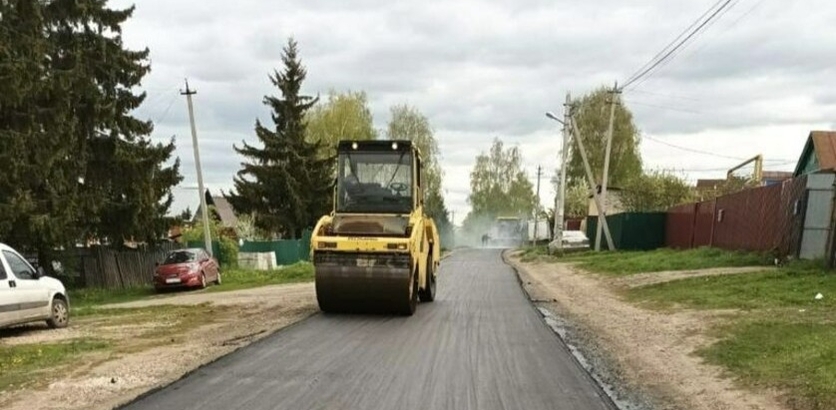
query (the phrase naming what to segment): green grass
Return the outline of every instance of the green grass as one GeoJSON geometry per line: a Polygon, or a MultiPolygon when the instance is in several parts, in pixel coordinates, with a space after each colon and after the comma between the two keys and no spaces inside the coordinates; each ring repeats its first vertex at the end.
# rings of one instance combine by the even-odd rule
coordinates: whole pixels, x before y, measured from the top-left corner
{"type": "Polygon", "coordinates": [[[679,305],[683,307],[698,309],[741,309],[745,310],[793,307],[801,308],[816,307],[836,308],[836,274],[805,266],[795,267],[790,266],[776,271],[719,276],[697,277],[658,284],[631,290],[628,297],[633,300],[648,302],[653,306],[663,308],[679,305]],[[813,299],[817,293],[822,293],[824,297],[821,301],[813,299]]]}
{"type": "Polygon", "coordinates": [[[100,305],[126,302],[141,299],[155,295],[154,289],[150,286],[118,290],[94,288],[72,289],[68,290],[71,307],[74,312],[81,311],[100,305]]]}
{"type": "Polygon", "coordinates": [[[651,251],[599,252],[586,252],[567,256],[561,259],[567,262],[577,262],[581,268],[592,272],[613,275],[626,275],[667,271],[705,269],[723,267],[738,267],[768,265],[770,261],[765,255],[747,252],[730,251],[713,248],[701,248],[689,250],[676,250],[664,248],[651,251]]]}
{"type": "Polygon", "coordinates": [[[48,376],[41,370],[50,368],[54,369],[73,360],[86,353],[105,349],[110,346],[106,341],[92,339],[77,339],[66,343],[42,343],[11,346],[4,346],[0,351],[0,391],[13,386],[21,386],[41,381],[48,376]]]}
{"type": "MultiPolygon", "coordinates": [[[[232,269],[222,271],[222,286],[210,286],[206,291],[215,292],[232,291],[270,285],[294,283],[310,281],[314,279],[313,265],[307,263],[299,263],[271,271],[260,271],[244,269],[232,269]]],[[[149,298],[171,296],[176,294],[158,295],[150,284],[148,286],[117,290],[90,288],[69,290],[71,305],[74,315],[81,316],[93,314],[100,310],[95,307],[102,305],[127,302],[149,298]]]]}
{"type": "Polygon", "coordinates": [[[823,410],[836,408],[836,325],[832,322],[769,320],[759,320],[746,323],[738,323],[725,329],[728,337],[698,352],[707,362],[725,367],[744,385],[787,390],[791,408],[823,410]]]}
{"type": "Polygon", "coordinates": [[[742,314],[729,316],[726,322],[710,331],[720,341],[698,352],[709,363],[722,366],[744,386],[776,388],[786,392],[792,409],[836,409],[836,273],[823,271],[813,263],[796,263],[776,271],[707,277],[698,277],[648,286],[628,291],[628,298],[660,309],[733,309],[746,311],[742,314]],[[822,293],[824,299],[814,300],[817,293],[822,293]]]}
{"type": "Polygon", "coordinates": [[[240,269],[224,271],[222,275],[223,283],[221,286],[217,286],[209,287],[207,291],[216,292],[244,289],[271,285],[313,281],[314,277],[313,264],[302,262],[276,270],[268,271],[244,270],[240,269]]]}
{"type": "Polygon", "coordinates": [[[609,252],[577,251],[558,256],[549,255],[546,247],[527,247],[522,250],[521,261],[526,262],[542,261],[547,262],[569,262],[576,263],[582,268],[592,272],[613,275],[626,275],[676,270],[687,270],[723,267],[735,267],[768,265],[771,259],[765,255],[749,252],[728,251],[715,248],[702,248],[687,250],[677,250],[665,248],[649,251],[623,251],[609,252]]]}

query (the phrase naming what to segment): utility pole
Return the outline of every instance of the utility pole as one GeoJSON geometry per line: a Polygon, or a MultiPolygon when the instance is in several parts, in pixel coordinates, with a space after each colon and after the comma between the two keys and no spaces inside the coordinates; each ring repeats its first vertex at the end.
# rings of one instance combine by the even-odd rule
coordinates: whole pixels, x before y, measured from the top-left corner
{"type": "Polygon", "coordinates": [[[561,161],[559,182],[558,195],[558,203],[555,210],[555,223],[554,230],[557,243],[557,248],[559,255],[563,250],[563,238],[565,211],[566,195],[566,182],[569,141],[571,134],[569,129],[570,113],[571,95],[567,92],[564,107],[564,115],[562,131],[562,138],[561,161]]]}
{"type": "Polygon", "coordinates": [[[537,245],[536,244],[538,237],[538,221],[540,205],[540,185],[542,173],[542,167],[538,165],[537,172],[537,183],[536,200],[534,220],[534,229],[533,245],[537,245]]]}
{"type": "MultiPolygon", "coordinates": [[[[601,189],[601,200],[602,204],[598,208],[598,213],[603,215],[606,218],[608,176],[612,145],[615,111],[617,95],[621,93],[616,82],[610,93],[609,106],[610,104],[610,113],[605,154],[603,174],[601,189]]],[[[599,252],[601,243],[602,224],[598,223],[596,231],[595,246],[595,250],[599,252]]],[[[613,250],[611,243],[610,250],[613,250]]]]}
{"type": "Polygon", "coordinates": [[[181,91],[181,95],[185,95],[187,99],[190,121],[195,161],[198,183],[198,187],[200,194],[200,204],[202,211],[202,215],[204,231],[205,248],[208,255],[213,255],[211,236],[209,224],[209,216],[204,187],[199,151],[194,115],[193,108],[192,98],[197,92],[189,88],[187,79],[185,82],[185,91],[181,91]]]}
{"type": "MultiPolygon", "coordinates": [[[[586,173],[590,191],[593,196],[597,209],[602,209],[602,204],[601,199],[597,191],[596,186],[585,148],[583,144],[583,138],[573,117],[571,119],[572,130],[581,155],[586,173]]],[[[603,225],[603,230],[608,246],[610,250],[615,250],[610,231],[605,215],[602,212],[598,212],[598,225],[603,225]]]]}

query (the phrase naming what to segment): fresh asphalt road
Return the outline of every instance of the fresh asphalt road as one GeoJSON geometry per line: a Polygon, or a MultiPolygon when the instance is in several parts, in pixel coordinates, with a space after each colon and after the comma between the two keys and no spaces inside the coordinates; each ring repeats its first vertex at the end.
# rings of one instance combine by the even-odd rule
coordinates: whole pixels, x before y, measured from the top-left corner
{"type": "Polygon", "coordinates": [[[364,410],[431,409],[524,409],[528,410],[551,409],[582,410],[613,409],[554,333],[545,325],[524,294],[512,269],[502,262],[500,250],[463,250],[442,261],[436,302],[420,304],[413,317],[397,317],[319,314],[240,350],[196,371],[187,377],[124,408],[134,410],[165,409],[235,410],[240,409],[360,409],[364,410]]]}

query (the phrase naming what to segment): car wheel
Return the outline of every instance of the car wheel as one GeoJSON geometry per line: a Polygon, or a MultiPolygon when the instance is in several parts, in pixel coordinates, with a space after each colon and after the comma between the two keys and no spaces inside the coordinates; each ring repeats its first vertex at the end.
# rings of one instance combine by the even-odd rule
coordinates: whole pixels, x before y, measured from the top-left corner
{"type": "Polygon", "coordinates": [[[205,273],[201,272],[200,283],[200,287],[201,289],[205,289],[207,286],[206,278],[205,273]]]}
{"type": "Polygon", "coordinates": [[[68,326],[69,320],[69,310],[66,302],[62,299],[58,298],[54,298],[52,302],[51,312],[51,316],[47,321],[47,325],[51,328],[64,328],[68,326]]]}
{"type": "Polygon", "coordinates": [[[215,282],[216,285],[221,285],[222,283],[221,273],[219,270],[217,273],[217,278],[215,282]]]}

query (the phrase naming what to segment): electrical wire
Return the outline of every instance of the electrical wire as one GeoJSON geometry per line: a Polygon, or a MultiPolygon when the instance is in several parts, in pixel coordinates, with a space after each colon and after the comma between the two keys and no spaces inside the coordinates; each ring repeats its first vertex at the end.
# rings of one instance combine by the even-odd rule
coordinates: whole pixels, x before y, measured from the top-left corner
{"type": "MultiPolygon", "coordinates": [[[[717,15],[717,17],[709,22],[702,31],[696,34],[691,42],[683,45],[679,50],[672,54],[670,58],[661,63],[652,74],[645,77],[631,85],[631,90],[634,90],[646,82],[652,79],[653,75],[659,73],[673,62],[683,60],[676,58],[679,56],[693,44],[697,42],[701,36],[717,23],[721,19],[733,8],[741,1],[739,0],[733,0],[730,5],[717,15]]],[[[707,45],[705,42],[701,47],[684,57],[684,59],[687,59],[707,45]]]]}
{"type": "MultiPolygon", "coordinates": [[[[748,158],[735,157],[697,149],[674,144],[645,135],[641,138],[684,151],[720,158],[741,161],[748,159],[748,158]]],[[[796,162],[795,161],[784,159],[776,159],[772,160],[766,160],[763,162],[778,162],[778,164],[772,164],[775,165],[782,165],[792,163],[796,162]]]]}
{"type": "MultiPolygon", "coordinates": [[[[621,88],[625,88],[639,80],[651,74],[653,70],[665,61],[670,58],[672,54],[678,50],[698,33],[702,31],[705,26],[716,18],[718,14],[727,8],[734,0],[723,0],[725,1],[704,20],[686,36],[679,41],[676,45],[665,53],[648,67],[640,71],[639,74],[631,76],[621,88]]],[[[715,7],[717,6],[712,6],[709,11],[715,7]]]]}

